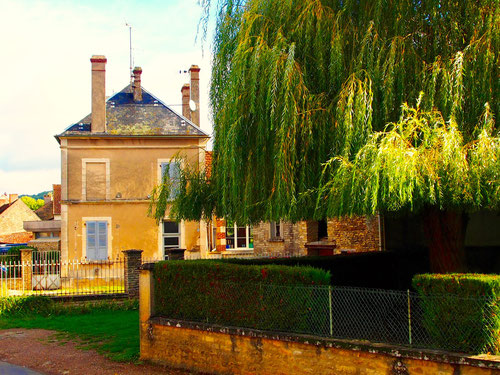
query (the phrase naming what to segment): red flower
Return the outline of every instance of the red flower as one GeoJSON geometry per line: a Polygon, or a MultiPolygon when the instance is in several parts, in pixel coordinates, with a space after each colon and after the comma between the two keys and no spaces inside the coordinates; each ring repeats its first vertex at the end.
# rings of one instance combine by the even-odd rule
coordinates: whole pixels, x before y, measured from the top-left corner
{"type": "Polygon", "coordinates": [[[267,278],[268,274],[267,269],[263,268],[261,271],[262,276],[264,279],[267,278]]]}

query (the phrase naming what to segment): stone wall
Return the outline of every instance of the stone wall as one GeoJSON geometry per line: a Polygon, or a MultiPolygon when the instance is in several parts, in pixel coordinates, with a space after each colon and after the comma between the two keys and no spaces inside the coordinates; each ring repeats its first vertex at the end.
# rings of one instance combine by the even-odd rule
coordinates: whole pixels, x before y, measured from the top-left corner
{"type": "Polygon", "coordinates": [[[295,374],[329,374],[342,375],[346,374],[369,375],[379,374],[396,375],[408,375],[412,374],[427,375],[489,375],[498,374],[500,370],[500,358],[486,356],[480,359],[449,354],[442,352],[425,352],[380,345],[356,344],[305,336],[296,336],[243,329],[229,328],[198,323],[184,322],[158,318],[141,322],[140,333],[141,338],[140,347],[141,359],[190,371],[219,374],[295,374]]]}
{"type": "Polygon", "coordinates": [[[263,222],[252,227],[254,242],[254,255],[271,256],[287,255],[290,256],[294,255],[296,256],[305,255],[305,237],[300,235],[300,230],[299,230],[301,223],[294,224],[286,222],[281,222],[281,238],[271,238],[271,230],[269,222],[263,222]]]}
{"type": "Polygon", "coordinates": [[[378,251],[383,249],[380,239],[379,215],[375,216],[366,216],[350,217],[335,219],[329,219],[327,224],[328,228],[328,234],[329,240],[334,240],[337,246],[336,250],[353,250],[357,252],[372,251],[378,251]]]}
{"type": "Polygon", "coordinates": [[[42,238],[34,240],[28,242],[28,246],[31,246],[35,248],[39,251],[60,251],[60,246],[61,242],[59,238],[53,238],[47,237],[49,238],[42,238]]]}

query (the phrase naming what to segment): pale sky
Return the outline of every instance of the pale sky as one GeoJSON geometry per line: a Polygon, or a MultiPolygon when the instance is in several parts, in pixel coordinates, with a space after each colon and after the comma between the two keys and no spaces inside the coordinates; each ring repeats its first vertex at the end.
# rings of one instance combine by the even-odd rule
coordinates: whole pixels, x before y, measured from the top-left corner
{"type": "Polygon", "coordinates": [[[134,65],[143,67],[142,86],[180,114],[181,85],[189,81],[189,74],[179,74],[179,70],[187,70],[192,63],[200,66],[201,110],[201,127],[211,135],[212,130],[208,109],[208,88],[210,76],[210,39],[203,44],[196,38],[201,9],[196,0],[96,0],[74,1],[52,0],[0,0],[2,44],[0,48],[1,67],[0,110],[0,193],[32,194],[51,189],[53,183],[60,183],[60,148],[54,136],[91,112],[91,72],[90,57],[95,54],[105,55],[108,60],[106,68],[106,92],[108,96],[119,91],[129,83],[129,29],[125,26],[126,22],[132,25],[132,38],[134,65]]]}

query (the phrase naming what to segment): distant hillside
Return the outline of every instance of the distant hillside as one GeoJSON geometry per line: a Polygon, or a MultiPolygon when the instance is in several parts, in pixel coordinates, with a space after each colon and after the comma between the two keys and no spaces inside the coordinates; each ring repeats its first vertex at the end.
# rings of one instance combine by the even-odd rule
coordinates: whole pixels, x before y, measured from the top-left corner
{"type": "Polygon", "coordinates": [[[39,199],[43,199],[45,194],[51,193],[51,191],[46,191],[33,195],[21,195],[21,197],[23,196],[27,196],[31,197],[36,200],[39,199]]]}

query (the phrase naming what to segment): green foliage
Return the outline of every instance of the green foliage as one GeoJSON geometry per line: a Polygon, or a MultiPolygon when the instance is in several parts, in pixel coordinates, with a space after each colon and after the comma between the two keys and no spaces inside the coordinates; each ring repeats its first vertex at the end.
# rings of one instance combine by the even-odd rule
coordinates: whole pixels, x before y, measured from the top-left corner
{"type": "Polygon", "coordinates": [[[35,199],[29,196],[23,196],[20,198],[31,210],[35,211],[41,207],[44,206],[44,200],[42,199],[35,199]]]}
{"type": "Polygon", "coordinates": [[[0,298],[0,316],[30,315],[37,315],[39,314],[44,315],[50,313],[54,307],[54,303],[50,298],[41,296],[27,296],[25,297],[8,297],[0,298]]]}
{"type": "Polygon", "coordinates": [[[444,348],[458,348],[464,352],[471,353],[485,353],[500,354],[500,275],[464,274],[425,274],[414,276],[413,285],[422,298],[423,323],[429,335],[434,341],[437,347],[444,348]]]}
{"type": "Polygon", "coordinates": [[[23,246],[14,246],[8,249],[10,250],[7,251],[7,255],[14,256],[19,256],[20,258],[20,250],[23,249],[31,249],[34,251],[38,251],[36,247],[30,246],[25,245],[23,246]]]}
{"type": "Polygon", "coordinates": [[[317,321],[323,317],[311,316],[312,305],[318,301],[315,289],[307,288],[308,285],[327,285],[331,275],[327,272],[309,267],[291,267],[271,265],[265,266],[243,266],[211,261],[166,261],[155,264],[154,273],[154,282],[155,310],[158,315],[170,318],[197,321],[204,321],[226,325],[262,329],[308,331],[320,325],[317,321]]]}
{"type": "Polygon", "coordinates": [[[211,198],[198,207],[179,205],[173,213],[177,219],[196,219],[214,214],[242,223],[281,219],[294,220],[405,208],[416,210],[426,204],[435,204],[441,207],[458,206],[473,209],[498,206],[498,127],[492,119],[500,112],[499,89],[500,6],[498,0],[463,1],[441,0],[427,1],[345,0],[203,0],[205,21],[213,13],[217,14],[210,99],[214,118],[215,138],[211,181],[200,173],[193,177],[195,184],[185,179],[185,188],[178,200],[202,201],[203,196],[211,198]],[[461,185],[460,171],[465,169],[465,185],[461,185]],[[421,170],[435,161],[439,161],[437,166],[421,170]],[[367,181],[367,189],[363,190],[361,181],[367,181]],[[437,145],[436,153],[426,152],[437,145]],[[453,156],[455,146],[459,152],[453,156]]]}
{"type": "Polygon", "coordinates": [[[416,108],[409,108],[405,103],[402,107],[402,116],[398,122],[387,126],[386,131],[374,133],[353,159],[340,156],[331,159],[324,166],[323,181],[317,203],[317,209],[327,216],[362,214],[403,210],[417,211],[426,206],[436,206],[442,209],[473,209],[483,208],[496,209],[500,208],[500,139],[494,131],[494,124],[488,105],[483,116],[484,121],[477,126],[474,140],[466,144],[463,132],[458,130],[458,125],[453,118],[447,123],[438,111],[422,111],[419,102],[416,108]]]}

